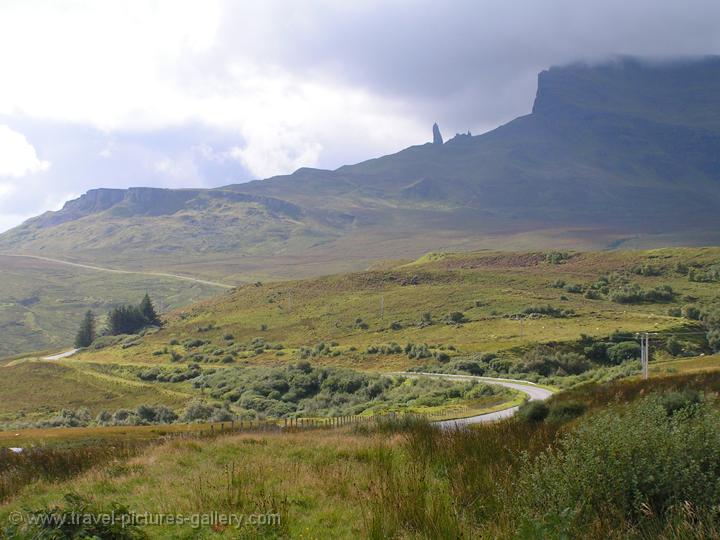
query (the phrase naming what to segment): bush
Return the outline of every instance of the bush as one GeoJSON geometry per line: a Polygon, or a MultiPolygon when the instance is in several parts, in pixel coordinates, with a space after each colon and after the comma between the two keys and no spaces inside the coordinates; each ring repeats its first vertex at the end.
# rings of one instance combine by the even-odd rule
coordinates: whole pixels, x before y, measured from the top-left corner
{"type": "Polygon", "coordinates": [[[636,284],[629,284],[620,287],[611,291],[609,297],[612,301],[623,304],[635,304],[644,302],[655,303],[672,301],[676,295],[673,289],[669,285],[665,285],[646,291],[636,284]]]}
{"type": "Polygon", "coordinates": [[[564,290],[567,292],[576,294],[580,294],[582,293],[584,289],[582,285],[580,284],[573,284],[565,286],[564,290]]]}
{"type": "Polygon", "coordinates": [[[178,419],[178,415],[173,411],[167,407],[162,405],[157,405],[153,406],[147,405],[140,405],[137,409],[135,414],[142,422],[150,424],[170,424],[174,422],[178,419]]]}
{"type": "Polygon", "coordinates": [[[485,366],[480,363],[476,361],[466,360],[457,360],[452,362],[450,366],[454,371],[466,372],[472,375],[478,376],[482,376],[486,370],[485,366]]]}
{"type": "Polygon", "coordinates": [[[528,401],[521,406],[518,411],[517,416],[520,420],[529,423],[539,423],[545,420],[548,416],[550,410],[547,404],[541,401],[528,401]]]}
{"type": "Polygon", "coordinates": [[[12,525],[6,529],[4,537],[18,539],[76,539],[131,540],[138,540],[147,538],[146,534],[133,523],[133,516],[128,508],[116,503],[111,504],[109,508],[100,508],[95,506],[87,499],[77,494],[65,494],[64,499],[64,506],[55,506],[27,512],[33,518],[25,520],[27,523],[20,525],[12,525]],[[101,518],[113,515],[113,520],[101,518]]]}
{"type": "Polygon", "coordinates": [[[584,414],[587,408],[585,404],[578,402],[562,402],[560,403],[554,403],[550,405],[549,412],[547,416],[547,421],[551,423],[564,423],[569,421],[584,414]]]}
{"type": "Polygon", "coordinates": [[[450,312],[446,317],[446,322],[450,324],[460,324],[468,321],[467,320],[463,312],[450,312]]]}
{"type": "Polygon", "coordinates": [[[532,306],[524,309],[520,314],[527,315],[544,315],[552,317],[560,318],[564,318],[571,317],[575,314],[573,310],[565,310],[558,308],[556,308],[550,305],[544,306],[532,306]]]}
{"type": "Polygon", "coordinates": [[[570,259],[570,254],[566,252],[561,252],[556,251],[545,254],[545,261],[552,264],[556,265],[565,263],[566,261],[570,259]]]}
{"type": "Polygon", "coordinates": [[[519,367],[522,372],[532,372],[537,373],[543,376],[558,375],[574,375],[582,373],[590,369],[591,365],[584,357],[576,353],[570,352],[554,352],[550,349],[545,347],[537,347],[527,353],[519,367]]]}
{"type": "Polygon", "coordinates": [[[679,411],[690,408],[691,406],[699,404],[701,401],[701,396],[696,390],[686,389],[685,390],[676,392],[670,392],[660,395],[659,402],[669,416],[674,414],[679,411]]]}
{"type": "Polygon", "coordinates": [[[700,320],[702,315],[701,310],[697,307],[693,305],[686,305],[682,307],[681,315],[684,317],[691,320],[700,320]]]}
{"type": "Polygon", "coordinates": [[[676,337],[672,336],[667,340],[666,344],[666,348],[667,352],[673,356],[677,356],[683,353],[683,345],[676,337]]]}
{"type": "Polygon", "coordinates": [[[214,412],[214,408],[199,400],[191,402],[186,411],[184,417],[184,421],[188,422],[207,421],[211,418],[214,412]]]}
{"type": "MultiPolygon", "coordinates": [[[[692,509],[694,515],[710,511],[716,506],[720,485],[720,414],[708,407],[699,406],[692,418],[682,411],[670,416],[656,395],[624,408],[601,412],[585,421],[574,431],[562,437],[554,449],[549,449],[534,459],[528,458],[524,467],[518,474],[518,497],[513,506],[519,522],[541,528],[546,538],[580,538],[600,521],[614,520],[621,526],[635,529],[650,520],[666,520],[681,506],[692,509]]],[[[652,533],[638,537],[658,537],[652,533]]]]}
{"type": "Polygon", "coordinates": [[[639,343],[627,341],[628,342],[622,342],[608,347],[607,352],[608,360],[613,364],[617,365],[629,360],[640,358],[640,347],[639,343]]]}
{"type": "Polygon", "coordinates": [[[644,276],[648,277],[659,276],[663,275],[663,269],[647,264],[642,264],[644,265],[639,265],[633,268],[633,273],[644,276]]]}

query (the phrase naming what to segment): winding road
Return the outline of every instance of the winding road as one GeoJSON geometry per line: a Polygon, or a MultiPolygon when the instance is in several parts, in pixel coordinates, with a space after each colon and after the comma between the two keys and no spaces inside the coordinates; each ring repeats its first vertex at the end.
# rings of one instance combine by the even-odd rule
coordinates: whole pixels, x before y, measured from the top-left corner
{"type": "Polygon", "coordinates": [[[170,278],[187,281],[214,287],[229,289],[235,288],[235,286],[191,277],[167,273],[125,270],[102,267],[66,261],[42,256],[18,254],[0,253],[0,256],[24,258],[28,258],[70,266],[78,268],[96,271],[120,274],[141,275],[170,278]]]}
{"type": "MultiPolygon", "coordinates": [[[[397,374],[408,377],[429,377],[465,381],[476,381],[501,386],[521,392],[527,395],[530,401],[543,401],[552,396],[553,392],[528,381],[509,379],[493,378],[477,376],[429,373],[419,372],[405,372],[397,374]]],[[[462,428],[473,424],[493,422],[514,416],[520,407],[516,406],[502,410],[464,418],[435,422],[438,426],[444,429],[462,428]]]]}

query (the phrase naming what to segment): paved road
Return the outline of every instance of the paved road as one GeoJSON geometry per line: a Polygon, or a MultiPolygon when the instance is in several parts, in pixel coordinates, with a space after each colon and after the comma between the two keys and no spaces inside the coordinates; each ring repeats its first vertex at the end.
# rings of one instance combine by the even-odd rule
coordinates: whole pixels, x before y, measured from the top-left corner
{"type": "MultiPolygon", "coordinates": [[[[415,376],[440,378],[454,380],[474,380],[480,382],[501,386],[522,392],[529,396],[529,401],[543,401],[549,398],[553,393],[549,390],[538,386],[532,382],[510,379],[504,379],[465,375],[459,375],[426,373],[407,372],[399,374],[410,377],[415,376]]],[[[498,411],[465,418],[436,422],[437,425],[444,429],[459,428],[474,424],[492,422],[503,419],[512,417],[520,407],[517,406],[498,411]]]]}
{"type": "Polygon", "coordinates": [[[43,357],[42,360],[54,361],[69,357],[75,354],[80,349],[71,349],[73,350],[65,351],[65,352],[50,356],[43,357]]]}
{"type": "Polygon", "coordinates": [[[71,262],[47,257],[31,255],[16,254],[0,253],[0,256],[30,258],[85,269],[97,271],[121,274],[140,275],[171,278],[177,279],[220,288],[232,289],[236,286],[227,284],[194,278],[187,276],[158,272],[149,272],[115,269],[71,262]]]}

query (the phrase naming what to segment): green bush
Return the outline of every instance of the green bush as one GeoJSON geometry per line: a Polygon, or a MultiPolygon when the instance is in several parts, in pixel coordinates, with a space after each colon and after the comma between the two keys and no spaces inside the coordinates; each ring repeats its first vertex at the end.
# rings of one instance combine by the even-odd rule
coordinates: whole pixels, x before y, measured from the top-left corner
{"type": "Polygon", "coordinates": [[[660,403],[668,415],[672,415],[679,411],[687,409],[701,402],[701,396],[696,390],[690,389],[685,389],[685,390],[674,392],[670,392],[660,395],[659,400],[660,403]]]}
{"type": "Polygon", "coordinates": [[[701,310],[697,307],[693,305],[684,305],[681,312],[683,317],[692,320],[700,320],[702,315],[701,310]]]}
{"type": "Polygon", "coordinates": [[[711,511],[716,506],[720,492],[720,413],[709,407],[698,406],[691,417],[684,410],[669,416],[659,397],[653,396],[632,405],[599,413],[583,422],[572,432],[562,437],[556,446],[528,460],[518,475],[517,498],[511,505],[519,521],[527,527],[541,528],[546,538],[581,538],[593,524],[613,522],[630,529],[668,519],[683,506],[692,508],[696,516],[711,511]]]}
{"type": "Polygon", "coordinates": [[[541,401],[528,401],[521,406],[518,411],[517,416],[521,421],[532,423],[539,423],[544,421],[548,417],[550,410],[547,404],[541,401]]]}
{"type": "Polygon", "coordinates": [[[613,364],[617,365],[629,360],[635,359],[640,357],[640,347],[639,343],[632,341],[625,342],[622,342],[611,346],[607,348],[607,356],[609,361],[613,364]]]}
{"type": "Polygon", "coordinates": [[[585,404],[578,402],[571,401],[569,402],[552,403],[549,408],[549,413],[547,416],[547,421],[551,423],[564,423],[569,421],[584,414],[587,408],[585,404]]]}
{"type": "Polygon", "coordinates": [[[568,252],[563,252],[553,251],[545,254],[545,261],[551,264],[557,265],[562,264],[569,260],[571,256],[568,252]]]}
{"type": "Polygon", "coordinates": [[[456,312],[451,312],[447,314],[446,318],[446,322],[450,324],[460,324],[468,321],[463,312],[454,311],[456,312]]]}
{"type": "Polygon", "coordinates": [[[136,540],[147,538],[146,534],[133,523],[131,511],[125,506],[115,503],[106,508],[97,507],[87,499],[77,494],[72,493],[64,495],[64,506],[46,507],[42,509],[28,512],[32,519],[27,519],[25,524],[19,525],[12,525],[5,530],[4,537],[20,540],[29,539],[37,540],[44,539],[51,540],[73,539],[136,540]],[[100,518],[113,515],[113,520],[100,518]],[[77,519],[86,515],[88,519],[77,519]]]}
{"type": "Polygon", "coordinates": [[[561,318],[566,318],[571,317],[575,314],[573,310],[566,310],[554,307],[550,305],[544,306],[532,306],[524,309],[520,314],[527,315],[544,315],[552,317],[561,318]]]}

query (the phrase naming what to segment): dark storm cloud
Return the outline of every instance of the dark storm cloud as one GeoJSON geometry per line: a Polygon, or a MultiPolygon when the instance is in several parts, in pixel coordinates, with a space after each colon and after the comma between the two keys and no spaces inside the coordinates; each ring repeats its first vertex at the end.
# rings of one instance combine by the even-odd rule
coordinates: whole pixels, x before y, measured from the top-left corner
{"type": "MultiPolygon", "coordinates": [[[[259,23],[256,31],[238,33],[234,17],[228,17],[225,38],[236,47],[255,50],[268,61],[298,71],[319,72],[371,91],[405,99],[414,113],[429,122],[435,118],[461,130],[465,127],[487,128],[530,110],[538,72],[552,65],[624,55],[667,57],[720,53],[720,2],[709,0],[678,2],[651,0],[606,0],[602,1],[550,0],[544,1],[414,0],[410,1],[346,3],[317,1],[268,3],[267,13],[255,14],[259,23]]],[[[236,17],[248,16],[239,7],[236,17]]]]}

